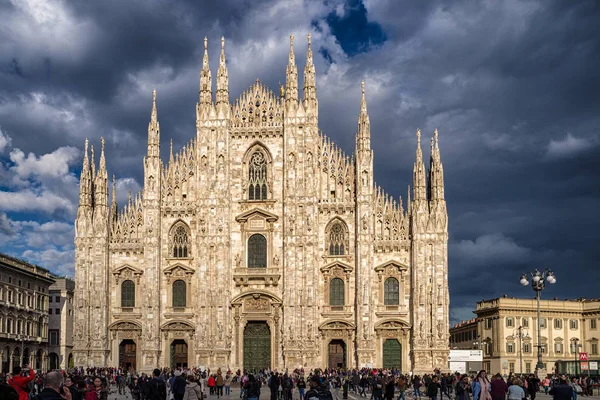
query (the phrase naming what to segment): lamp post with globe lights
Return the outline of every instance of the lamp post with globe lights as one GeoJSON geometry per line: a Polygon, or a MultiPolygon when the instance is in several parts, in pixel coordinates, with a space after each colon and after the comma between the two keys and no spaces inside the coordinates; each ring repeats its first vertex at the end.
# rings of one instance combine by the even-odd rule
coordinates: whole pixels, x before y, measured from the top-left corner
{"type": "Polygon", "coordinates": [[[531,283],[531,287],[536,292],[537,308],[537,334],[538,338],[537,351],[537,357],[536,372],[544,368],[542,360],[541,328],[540,317],[540,301],[541,293],[545,287],[546,283],[551,284],[556,283],[556,278],[553,272],[549,269],[547,269],[542,272],[536,269],[533,273],[525,273],[521,275],[520,282],[522,286],[527,286],[531,283]],[[529,275],[531,278],[531,282],[529,281],[529,275]]]}
{"type": "Polygon", "coordinates": [[[519,339],[519,349],[520,369],[520,373],[523,374],[523,370],[522,343],[523,339],[530,339],[527,329],[522,326],[520,326],[514,330],[513,335],[515,337],[519,339]]]}

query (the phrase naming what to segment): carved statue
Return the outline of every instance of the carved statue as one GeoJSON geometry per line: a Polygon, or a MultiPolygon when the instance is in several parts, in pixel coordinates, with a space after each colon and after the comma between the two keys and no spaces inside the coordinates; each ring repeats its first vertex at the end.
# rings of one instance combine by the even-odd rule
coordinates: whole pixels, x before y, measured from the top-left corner
{"type": "Polygon", "coordinates": [[[443,338],[445,333],[444,324],[442,320],[439,320],[437,325],[438,337],[440,339],[442,339],[443,338]]]}
{"type": "Polygon", "coordinates": [[[276,255],[274,255],[273,260],[273,264],[274,266],[278,266],[279,265],[279,261],[280,261],[278,256],[276,255]]]}
{"type": "Polygon", "coordinates": [[[221,322],[218,322],[217,327],[217,336],[220,341],[223,337],[223,327],[221,322]]]}
{"type": "Polygon", "coordinates": [[[240,268],[241,267],[242,259],[241,255],[239,252],[235,257],[235,262],[236,268],[240,268]]]}
{"type": "Polygon", "coordinates": [[[365,320],[363,323],[363,338],[366,339],[368,338],[368,324],[365,320]]]}
{"type": "Polygon", "coordinates": [[[425,338],[424,324],[422,320],[419,325],[419,336],[421,340],[424,340],[425,338]]]}

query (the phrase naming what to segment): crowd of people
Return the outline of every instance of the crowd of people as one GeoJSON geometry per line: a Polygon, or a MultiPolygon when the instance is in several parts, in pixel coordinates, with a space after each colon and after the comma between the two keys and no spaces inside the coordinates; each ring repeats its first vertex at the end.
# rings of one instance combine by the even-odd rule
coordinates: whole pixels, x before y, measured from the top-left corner
{"type": "Polygon", "coordinates": [[[149,375],[119,368],[76,368],[68,371],[54,371],[42,374],[26,366],[15,368],[11,374],[0,374],[0,400],[108,400],[109,394],[125,395],[133,400],[202,400],[212,398],[230,397],[232,385],[240,388],[240,400],[251,400],[268,399],[273,400],[332,400],[347,399],[349,393],[372,400],[405,400],[409,397],[416,399],[444,400],[444,396],[451,400],[535,400],[538,393],[553,395],[554,400],[577,400],[578,396],[589,396],[599,380],[588,377],[572,377],[552,375],[540,380],[532,374],[503,376],[499,374],[489,377],[483,369],[478,374],[442,373],[438,370],[423,376],[403,374],[398,370],[375,369],[331,369],[306,371],[299,369],[283,372],[262,370],[251,373],[219,369],[215,372],[194,368],[156,369],[149,375]]]}

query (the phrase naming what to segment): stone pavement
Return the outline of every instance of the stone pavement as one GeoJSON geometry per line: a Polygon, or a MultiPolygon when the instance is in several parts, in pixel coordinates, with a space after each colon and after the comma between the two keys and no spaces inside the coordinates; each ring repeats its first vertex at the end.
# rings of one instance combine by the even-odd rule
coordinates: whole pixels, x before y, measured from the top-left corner
{"type": "MultiPolygon", "coordinates": [[[[116,386],[113,386],[108,396],[108,400],[133,400],[127,389],[125,395],[119,395],[116,386]]],[[[235,384],[231,389],[231,396],[221,396],[218,400],[240,400],[240,393],[239,384],[235,384]]],[[[361,397],[355,394],[351,391],[349,391],[349,400],[369,400],[370,395],[368,394],[369,397],[361,397]]],[[[595,395],[593,396],[578,396],[578,400],[600,400],[600,395],[595,395]]],[[[536,396],[536,400],[552,400],[552,396],[540,393],[536,396]]],[[[270,400],[270,393],[268,391],[263,390],[259,400],[270,400]]],[[[410,392],[405,396],[406,400],[415,400],[414,396],[410,392]]],[[[293,400],[299,400],[299,395],[297,390],[294,390],[293,396],[293,400]]],[[[209,396],[207,400],[217,400],[217,395],[209,396]]],[[[342,400],[342,390],[339,390],[338,397],[339,395],[339,400],[342,400]]],[[[337,400],[335,391],[332,391],[334,400],[337,400]]],[[[419,400],[428,400],[427,396],[423,396],[419,400]]],[[[447,400],[447,396],[440,400],[447,400]]]]}

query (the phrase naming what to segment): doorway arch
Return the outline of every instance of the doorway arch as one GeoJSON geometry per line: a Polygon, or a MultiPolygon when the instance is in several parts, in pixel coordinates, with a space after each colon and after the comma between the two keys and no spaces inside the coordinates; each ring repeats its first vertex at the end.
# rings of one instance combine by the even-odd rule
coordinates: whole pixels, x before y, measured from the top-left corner
{"type": "Polygon", "coordinates": [[[119,366],[124,369],[127,370],[131,369],[136,370],[137,346],[134,340],[130,339],[123,339],[119,345],[119,366]]]}
{"type": "Polygon", "coordinates": [[[10,349],[7,345],[3,351],[2,358],[2,372],[6,374],[7,373],[9,372],[9,367],[10,367],[9,363],[10,349]]]}
{"type": "Polygon", "coordinates": [[[251,372],[258,372],[258,370],[269,368],[271,367],[271,332],[268,323],[265,321],[249,321],[244,330],[244,369],[251,372]]]}
{"type": "Polygon", "coordinates": [[[401,371],[402,367],[402,346],[400,342],[396,339],[387,339],[383,344],[383,369],[395,369],[401,371]]]}
{"type": "Polygon", "coordinates": [[[49,355],[50,371],[59,369],[59,356],[55,353],[50,353],[49,355]]]}
{"type": "Polygon", "coordinates": [[[13,352],[13,361],[12,370],[21,365],[21,349],[18,347],[16,347],[13,352]]]}
{"type": "Polygon", "coordinates": [[[342,368],[346,368],[346,345],[344,341],[340,339],[330,340],[328,347],[328,368],[333,369],[342,368]]]}
{"type": "Polygon", "coordinates": [[[171,368],[186,368],[188,365],[188,346],[185,340],[181,339],[177,339],[172,342],[170,347],[171,361],[171,368]]]}

